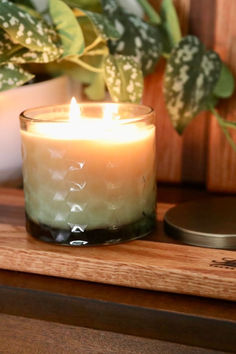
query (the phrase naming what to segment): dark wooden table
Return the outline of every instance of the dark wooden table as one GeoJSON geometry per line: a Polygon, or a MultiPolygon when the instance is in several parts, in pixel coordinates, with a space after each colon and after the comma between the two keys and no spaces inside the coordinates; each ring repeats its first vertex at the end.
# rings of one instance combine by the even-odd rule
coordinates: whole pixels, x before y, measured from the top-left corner
{"type": "MultiPolygon", "coordinates": [[[[154,353],[199,353],[236,352],[236,306],[233,302],[143,290],[65,279],[1,270],[0,275],[0,353],[21,353],[25,354],[44,353],[154,353]]],[[[160,186],[159,190],[158,199],[163,202],[180,202],[204,197],[208,195],[202,188],[195,188],[160,186]]]]}

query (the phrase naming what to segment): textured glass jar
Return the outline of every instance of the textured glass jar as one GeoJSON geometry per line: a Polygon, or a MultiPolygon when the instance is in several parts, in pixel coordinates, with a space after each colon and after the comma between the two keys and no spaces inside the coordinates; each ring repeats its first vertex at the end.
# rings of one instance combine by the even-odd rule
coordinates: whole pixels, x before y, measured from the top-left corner
{"type": "Polygon", "coordinates": [[[96,103],[79,104],[81,116],[76,122],[69,122],[69,105],[54,106],[31,109],[20,114],[22,146],[24,187],[27,231],[33,236],[44,241],[67,245],[80,246],[106,244],[110,244],[143,237],[152,231],[155,226],[156,215],[155,211],[156,203],[156,159],[154,113],[151,108],[142,105],[128,104],[96,103]],[[110,115],[113,119],[104,119],[104,112],[116,112],[110,115]]]}

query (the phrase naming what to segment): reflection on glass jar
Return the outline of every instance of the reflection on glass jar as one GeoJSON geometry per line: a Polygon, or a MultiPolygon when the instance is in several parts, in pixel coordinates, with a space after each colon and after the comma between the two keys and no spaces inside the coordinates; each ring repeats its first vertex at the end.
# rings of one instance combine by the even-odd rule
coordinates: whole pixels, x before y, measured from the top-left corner
{"type": "Polygon", "coordinates": [[[152,231],[155,225],[156,187],[155,127],[154,114],[151,108],[142,105],[126,104],[111,104],[85,103],[77,106],[77,119],[69,119],[69,105],[38,108],[23,112],[20,117],[21,125],[24,185],[27,225],[28,232],[33,236],[45,241],[69,245],[91,245],[115,243],[145,236],[152,231]]]}

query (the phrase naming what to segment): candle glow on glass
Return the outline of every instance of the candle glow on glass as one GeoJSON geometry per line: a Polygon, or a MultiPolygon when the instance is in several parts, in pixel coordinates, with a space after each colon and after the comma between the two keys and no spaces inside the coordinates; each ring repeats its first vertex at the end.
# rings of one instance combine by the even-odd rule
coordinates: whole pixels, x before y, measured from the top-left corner
{"type": "Polygon", "coordinates": [[[118,106],[116,105],[105,105],[103,109],[103,121],[105,125],[110,126],[116,121],[120,119],[120,116],[118,114],[118,106]]]}
{"type": "Polygon", "coordinates": [[[36,223],[64,230],[84,229],[91,230],[116,227],[120,225],[127,225],[141,219],[146,215],[151,215],[155,209],[155,125],[141,120],[143,114],[136,115],[124,105],[104,103],[100,104],[78,104],[73,97],[70,107],[64,105],[64,110],[59,106],[58,111],[53,107],[47,111],[39,112],[33,122],[29,121],[27,129],[21,131],[24,156],[24,173],[26,204],[26,210],[28,217],[36,223]]]}
{"type": "MultiPolygon", "coordinates": [[[[105,128],[109,129],[115,124],[113,123],[121,118],[118,114],[118,106],[116,105],[104,105],[103,110],[102,124],[105,128]]],[[[69,117],[69,122],[73,124],[77,124],[81,123],[82,114],[81,111],[80,107],[76,100],[74,96],[73,96],[70,102],[69,117]]]]}
{"type": "MultiPolygon", "coordinates": [[[[102,109],[102,116],[95,116],[91,119],[83,115],[83,105],[78,104],[73,96],[70,103],[69,112],[65,116],[65,121],[52,123],[47,122],[31,126],[31,132],[39,135],[45,138],[68,140],[81,140],[94,141],[112,144],[121,144],[136,141],[147,138],[150,134],[150,127],[142,127],[142,124],[125,124],[133,119],[120,119],[119,105],[115,104],[103,104],[102,109]]],[[[55,116],[55,112],[53,112],[51,116],[55,116]]]]}
{"type": "Polygon", "coordinates": [[[69,117],[69,121],[72,123],[77,123],[80,118],[81,118],[81,114],[80,107],[75,98],[76,97],[72,97],[70,104],[69,117]]]}

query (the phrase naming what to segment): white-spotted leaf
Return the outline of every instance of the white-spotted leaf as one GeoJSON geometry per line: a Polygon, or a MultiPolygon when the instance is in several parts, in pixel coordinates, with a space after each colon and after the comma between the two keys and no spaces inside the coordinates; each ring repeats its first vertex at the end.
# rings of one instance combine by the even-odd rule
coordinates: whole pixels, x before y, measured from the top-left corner
{"type": "Polygon", "coordinates": [[[1,29],[0,30],[0,64],[7,62],[8,62],[11,56],[20,49],[23,47],[21,46],[13,43],[10,38],[8,34],[1,29]]]}
{"type": "Polygon", "coordinates": [[[158,28],[144,21],[140,18],[132,14],[125,12],[122,8],[118,6],[116,0],[102,0],[102,4],[104,12],[110,20],[114,22],[115,27],[120,34],[120,38],[115,41],[110,41],[110,47],[111,53],[116,53],[124,55],[133,56],[137,62],[141,62],[142,70],[145,75],[151,73],[154,69],[159,58],[160,58],[162,50],[162,46],[160,34],[158,28]]]}
{"type": "Polygon", "coordinates": [[[213,90],[219,78],[221,67],[221,61],[217,53],[210,51],[206,51],[203,45],[197,37],[193,36],[187,36],[181,40],[173,50],[167,63],[164,81],[164,92],[167,109],[173,125],[177,131],[181,134],[190,121],[201,111],[206,109],[209,100],[211,100],[213,90]]]}
{"type": "Polygon", "coordinates": [[[30,73],[24,70],[20,67],[11,63],[7,63],[9,64],[0,65],[0,91],[4,91],[10,89],[21,86],[25,83],[31,80],[31,79],[35,76],[30,73]]]}
{"type": "Polygon", "coordinates": [[[80,12],[87,16],[94,27],[96,33],[105,41],[109,39],[116,39],[120,38],[120,34],[119,33],[108,18],[101,14],[81,9],[79,9],[80,12]]]}
{"type": "Polygon", "coordinates": [[[28,13],[11,2],[6,0],[0,0],[0,26],[9,36],[14,43],[19,44],[31,50],[36,51],[49,52],[58,50],[56,46],[51,35],[52,28],[48,24],[42,20],[34,17],[28,13]]]}
{"type": "Polygon", "coordinates": [[[60,54],[59,48],[50,52],[44,52],[32,51],[17,44],[14,44],[7,33],[0,29],[0,64],[11,62],[15,64],[23,64],[32,62],[35,63],[47,63],[55,60],[59,58],[60,54]]]}
{"type": "MultiPolygon", "coordinates": [[[[20,3],[20,5],[27,6],[29,8],[34,9],[35,7],[32,1],[30,0],[21,0],[20,3]]],[[[12,0],[10,1],[17,4],[17,5],[19,4],[19,0],[12,0]]]]}
{"type": "Polygon", "coordinates": [[[63,49],[63,57],[74,55],[79,55],[83,53],[84,49],[84,40],[83,33],[79,24],[73,12],[63,1],[59,0],[50,0],[49,5],[50,13],[54,24],[59,34],[61,41],[63,49]]]}
{"type": "Polygon", "coordinates": [[[132,57],[129,57],[120,55],[114,56],[110,55],[106,57],[105,63],[104,74],[107,87],[114,102],[131,102],[136,103],[140,102],[142,96],[143,88],[143,77],[142,72],[139,66],[132,57]]]}
{"type": "Polygon", "coordinates": [[[55,51],[47,52],[43,52],[31,51],[25,48],[22,48],[19,50],[11,56],[10,61],[13,63],[17,64],[36,63],[45,63],[43,64],[49,63],[54,61],[60,57],[60,51],[59,49],[55,51]]]}

